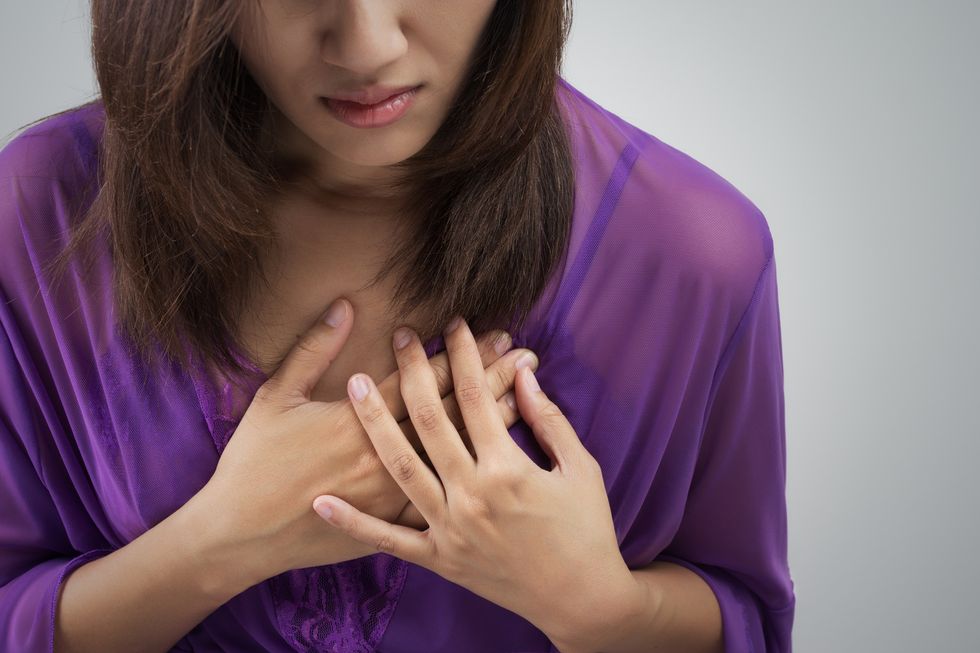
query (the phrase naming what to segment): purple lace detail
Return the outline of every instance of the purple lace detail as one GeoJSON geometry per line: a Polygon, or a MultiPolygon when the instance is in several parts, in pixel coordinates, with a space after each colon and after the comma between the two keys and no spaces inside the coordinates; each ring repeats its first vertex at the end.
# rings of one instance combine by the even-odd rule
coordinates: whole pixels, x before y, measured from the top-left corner
{"type": "Polygon", "coordinates": [[[297,651],[329,651],[333,653],[373,653],[379,645],[400,597],[407,574],[407,562],[387,554],[380,553],[331,565],[291,570],[270,579],[278,626],[286,641],[297,651]]]}
{"type": "Polygon", "coordinates": [[[242,385],[234,384],[224,372],[216,370],[206,364],[199,352],[191,348],[191,368],[189,372],[208,431],[219,454],[223,451],[258,389],[266,379],[264,374],[232,344],[232,353],[251,370],[247,376],[239,380],[242,385]]]}

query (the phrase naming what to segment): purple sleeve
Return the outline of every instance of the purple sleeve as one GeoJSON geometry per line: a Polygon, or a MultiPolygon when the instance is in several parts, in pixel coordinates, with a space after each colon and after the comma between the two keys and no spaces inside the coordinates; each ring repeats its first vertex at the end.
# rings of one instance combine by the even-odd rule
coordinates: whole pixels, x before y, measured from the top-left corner
{"type": "Polygon", "coordinates": [[[52,215],[63,187],[58,177],[75,163],[56,150],[64,138],[48,124],[30,128],[0,150],[0,651],[29,653],[53,650],[55,605],[63,580],[80,565],[113,551],[81,544],[68,534],[65,523],[74,508],[58,501],[48,489],[50,478],[45,473],[53,447],[48,419],[56,416],[42,414],[34,388],[26,381],[25,364],[36,372],[38,363],[22,335],[39,333],[27,314],[32,306],[47,307],[49,298],[37,285],[31,249],[24,234],[29,221],[52,215]]]}
{"type": "Polygon", "coordinates": [[[572,246],[548,320],[555,324],[539,351],[542,363],[538,375],[542,388],[551,393],[602,468],[621,551],[630,569],[643,569],[656,560],[674,562],[698,574],[712,590],[721,610],[725,653],[790,653],[795,600],[788,562],[783,377],[774,241],[765,214],[732,184],[697,160],[584,101],[575,104],[573,126],[579,125],[581,179],[601,179],[603,184],[582,184],[575,201],[584,218],[573,231],[572,246]]]}
{"type": "Polygon", "coordinates": [[[705,423],[692,483],[680,527],[669,547],[671,554],[660,554],[657,559],[678,563],[700,575],[713,590],[721,607],[725,653],[789,653],[795,601],[792,581],[788,573],[785,489],[786,473],[783,373],[775,259],[771,257],[756,285],[751,301],[724,351],[713,378],[705,423]]]}
{"type": "Polygon", "coordinates": [[[31,412],[31,402],[19,375],[9,338],[3,329],[0,341],[0,650],[26,652],[53,651],[55,603],[64,580],[74,569],[88,561],[109,553],[112,549],[96,549],[79,554],[71,550],[58,510],[29,454],[36,446],[30,435],[40,422],[31,412]]]}

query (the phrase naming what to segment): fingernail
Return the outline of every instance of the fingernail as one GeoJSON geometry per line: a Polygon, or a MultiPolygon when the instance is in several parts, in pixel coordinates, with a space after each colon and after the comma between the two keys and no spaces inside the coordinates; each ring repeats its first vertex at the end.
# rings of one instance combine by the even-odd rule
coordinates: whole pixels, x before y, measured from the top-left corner
{"type": "Polygon", "coordinates": [[[509,391],[504,397],[507,404],[512,410],[517,410],[517,407],[514,395],[509,391]]]}
{"type": "Polygon", "coordinates": [[[333,511],[331,506],[329,502],[325,500],[319,502],[314,504],[314,508],[317,513],[323,518],[328,520],[332,517],[333,511]]]}
{"type": "Polygon", "coordinates": [[[530,352],[526,352],[521,355],[515,364],[516,370],[526,366],[530,366],[536,362],[536,356],[530,352]]]}
{"type": "Polygon", "coordinates": [[[540,390],[539,385],[533,372],[529,366],[524,373],[528,386],[532,391],[536,391],[540,390]]]}
{"type": "Polygon", "coordinates": [[[511,343],[511,338],[509,333],[504,332],[498,339],[495,345],[495,350],[499,355],[503,355],[510,349],[511,343]]]}
{"type": "Polygon", "coordinates": [[[450,333],[458,327],[461,323],[462,319],[460,316],[456,316],[448,325],[445,330],[446,334],[450,333]]]}
{"type": "Polygon", "coordinates": [[[362,374],[355,374],[349,381],[349,388],[352,395],[355,400],[360,401],[364,399],[369,391],[369,385],[362,374]]]}
{"type": "Polygon", "coordinates": [[[395,330],[393,339],[396,349],[401,349],[411,341],[412,333],[409,329],[402,327],[395,330]]]}
{"type": "Polygon", "coordinates": [[[346,316],[346,307],[344,302],[338,299],[333,302],[324,317],[325,323],[334,328],[338,327],[343,323],[346,316]]]}

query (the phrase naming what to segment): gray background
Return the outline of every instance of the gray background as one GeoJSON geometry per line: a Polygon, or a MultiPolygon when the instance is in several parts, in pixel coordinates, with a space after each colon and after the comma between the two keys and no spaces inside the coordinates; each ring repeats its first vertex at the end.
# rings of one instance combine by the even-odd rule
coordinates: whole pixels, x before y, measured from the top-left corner
{"type": "MultiPolygon", "coordinates": [[[[765,212],[774,235],[778,262],[786,389],[790,562],[797,595],[794,649],[803,652],[977,651],[975,588],[980,582],[978,518],[980,507],[974,469],[980,459],[978,308],[980,216],[975,197],[980,178],[980,3],[961,1],[838,0],[711,2],[707,0],[662,1],[578,0],[564,75],[601,105],[708,165],[737,186],[765,212]]],[[[89,58],[87,3],[82,0],[0,2],[0,144],[22,123],[91,98],[95,89],[89,58]]]]}

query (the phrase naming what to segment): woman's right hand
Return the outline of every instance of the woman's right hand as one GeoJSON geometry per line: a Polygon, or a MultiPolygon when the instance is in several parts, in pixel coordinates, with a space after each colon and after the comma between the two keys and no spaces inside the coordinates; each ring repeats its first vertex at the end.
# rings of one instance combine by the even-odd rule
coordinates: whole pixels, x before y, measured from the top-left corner
{"type": "MultiPolygon", "coordinates": [[[[258,390],[221,455],[212,478],[194,498],[198,508],[204,510],[226,549],[247,567],[239,570],[258,582],[290,569],[326,565],[378,552],[374,549],[345,535],[318,516],[311,506],[315,496],[340,493],[363,511],[390,522],[424,528],[426,524],[380,460],[349,399],[327,402],[312,401],[311,391],[343,347],[352,329],[352,306],[341,299],[347,312],[343,323],[335,329],[321,320],[302,336],[277,369],[258,390]]],[[[496,331],[483,334],[477,339],[489,383],[508,428],[520,418],[516,410],[510,407],[504,395],[513,390],[516,362],[528,349],[513,349],[501,356],[493,346],[505,333],[496,331]]],[[[418,452],[424,451],[401,396],[397,370],[377,384],[389,408],[418,452]]],[[[437,376],[444,406],[473,453],[452,387],[451,371],[445,351],[429,359],[437,376]]]]}

